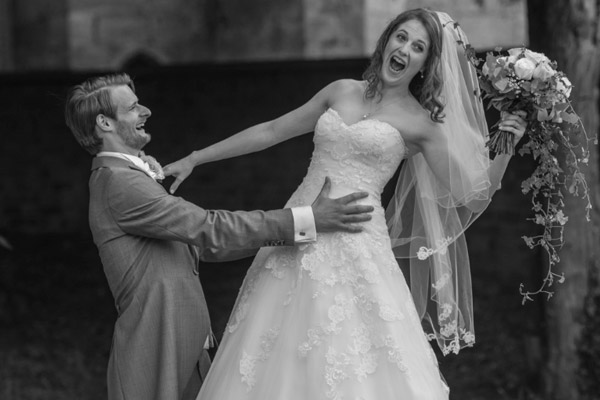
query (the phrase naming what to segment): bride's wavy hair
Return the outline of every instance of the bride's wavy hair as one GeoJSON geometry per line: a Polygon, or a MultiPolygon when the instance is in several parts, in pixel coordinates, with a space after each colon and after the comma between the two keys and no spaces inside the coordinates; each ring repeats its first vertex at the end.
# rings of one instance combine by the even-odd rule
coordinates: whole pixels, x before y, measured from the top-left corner
{"type": "Polygon", "coordinates": [[[383,54],[390,37],[402,23],[412,20],[417,20],[423,24],[430,38],[430,46],[425,65],[423,77],[418,73],[409,84],[409,89],[422,106],[430,112],[431,119],[435,122],[442,122],[444,105],[441,99],[441,93],[443,84],[440,60],[442,48],[442,26],[436,14],[429,10],[421,8],[407,11],[400,14],[389,24],[381,35],[371,57],[370,64],[362,75],[367,82],[365,94],[366,99],[371,99],[381,95],[382,80],[381,73],[383,62],[383,54]]]}

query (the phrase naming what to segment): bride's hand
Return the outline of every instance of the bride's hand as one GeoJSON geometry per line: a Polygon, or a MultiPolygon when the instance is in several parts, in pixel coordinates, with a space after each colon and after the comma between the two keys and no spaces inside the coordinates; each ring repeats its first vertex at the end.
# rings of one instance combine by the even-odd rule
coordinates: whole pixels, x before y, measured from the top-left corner
{"type": "Polygon", "coordinates": [[[524,119],[528,114],[524,111],[517,111],[513,113],[506,112],[502,111],[501,114],[501,121],[499,125],[499,129],[505,131],[509,132],[513,134],[513,144],[515,147],[522,138],[526,132],[527,124],[526,120],[524,119]]]}
{"type": "Polygon", "coordinates": [[[191,160],[189,156],[188,156],[170,164],[164,167],[163,170],[165,176],[174,176],[176,179],[172,184],[169,190],[171,194],[174,194],[177,189],[180,185],[192,172],[195,166],[191,160]]]}

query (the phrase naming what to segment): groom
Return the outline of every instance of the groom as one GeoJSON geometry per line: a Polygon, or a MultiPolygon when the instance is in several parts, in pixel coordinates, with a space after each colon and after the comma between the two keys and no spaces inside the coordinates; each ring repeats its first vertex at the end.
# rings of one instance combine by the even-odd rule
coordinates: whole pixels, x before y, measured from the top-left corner
{"type": "Polygon", "coordinates": [[[261,246],[290,245],[315,240],[317,231],[323,232],[336,230],[356,232],[361,229],[351,223],[368,221],[373,207],[348,204],[365,197],[367,193],[355,193],[339,199],[327,198],[329,180],[312,206],[271,211],[232,212],[220,210],[206,210],[170,194],[154,179],[161,168],[152,168],[138,156],[144,157],[141,150],[151,140],[143,125],[152,113],[137,101],[132,80],[124,73],[93,78],[72,88],[67,98],[65,112],[66,123],[81,146],[94,156],[89,184],[90,193],[89,220],[91,229],[118,312],[108,368],[108,399],[113,400],[167,400],[194,399],[211,362],[206,351],[211,333],[208,311],[198,274],[198,261],[224,261],[250,256],[261,246]]]}

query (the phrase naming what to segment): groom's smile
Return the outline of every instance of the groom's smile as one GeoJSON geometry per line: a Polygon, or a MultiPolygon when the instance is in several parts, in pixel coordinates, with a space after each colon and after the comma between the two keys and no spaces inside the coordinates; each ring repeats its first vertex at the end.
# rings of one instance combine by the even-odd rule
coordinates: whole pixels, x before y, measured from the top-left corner
{"type": "Polygon", "coordinates": [[[145,133],[144,127],[145,123],[145,122],[146,121],[142,122],[136,125],[136,131],[138,131],[140,133],[145,133]]]}
{"type": "Polygon", "coordinates": [[[145,131],[145,124],[147,120],[151,115],[151,111],[146,107],[138,103],[138,99],[134,92],[127,86],[121,86],[113,89],[112,94],[113,101],[117,107],[116,124],[116,133],[122,140],[125,145],[137,150],[141,150],[151,139],[151,135],[145,131]]]}

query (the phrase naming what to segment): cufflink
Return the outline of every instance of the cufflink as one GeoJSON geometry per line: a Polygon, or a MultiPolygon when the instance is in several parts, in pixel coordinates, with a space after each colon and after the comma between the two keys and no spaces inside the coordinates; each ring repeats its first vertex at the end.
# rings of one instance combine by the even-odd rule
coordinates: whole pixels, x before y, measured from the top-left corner
{"type": "Polygon", "coordinates": [[[264,242],[264,246],[281,246],[285,244],[285,240],[272,240],[270,241],[266,241],[264,242]]]}
{"type": "Polygon", "coordinates": [[[299,235],[302,236],[306,236],[306,233],[304,232],[299,232],[299,235]]]}

